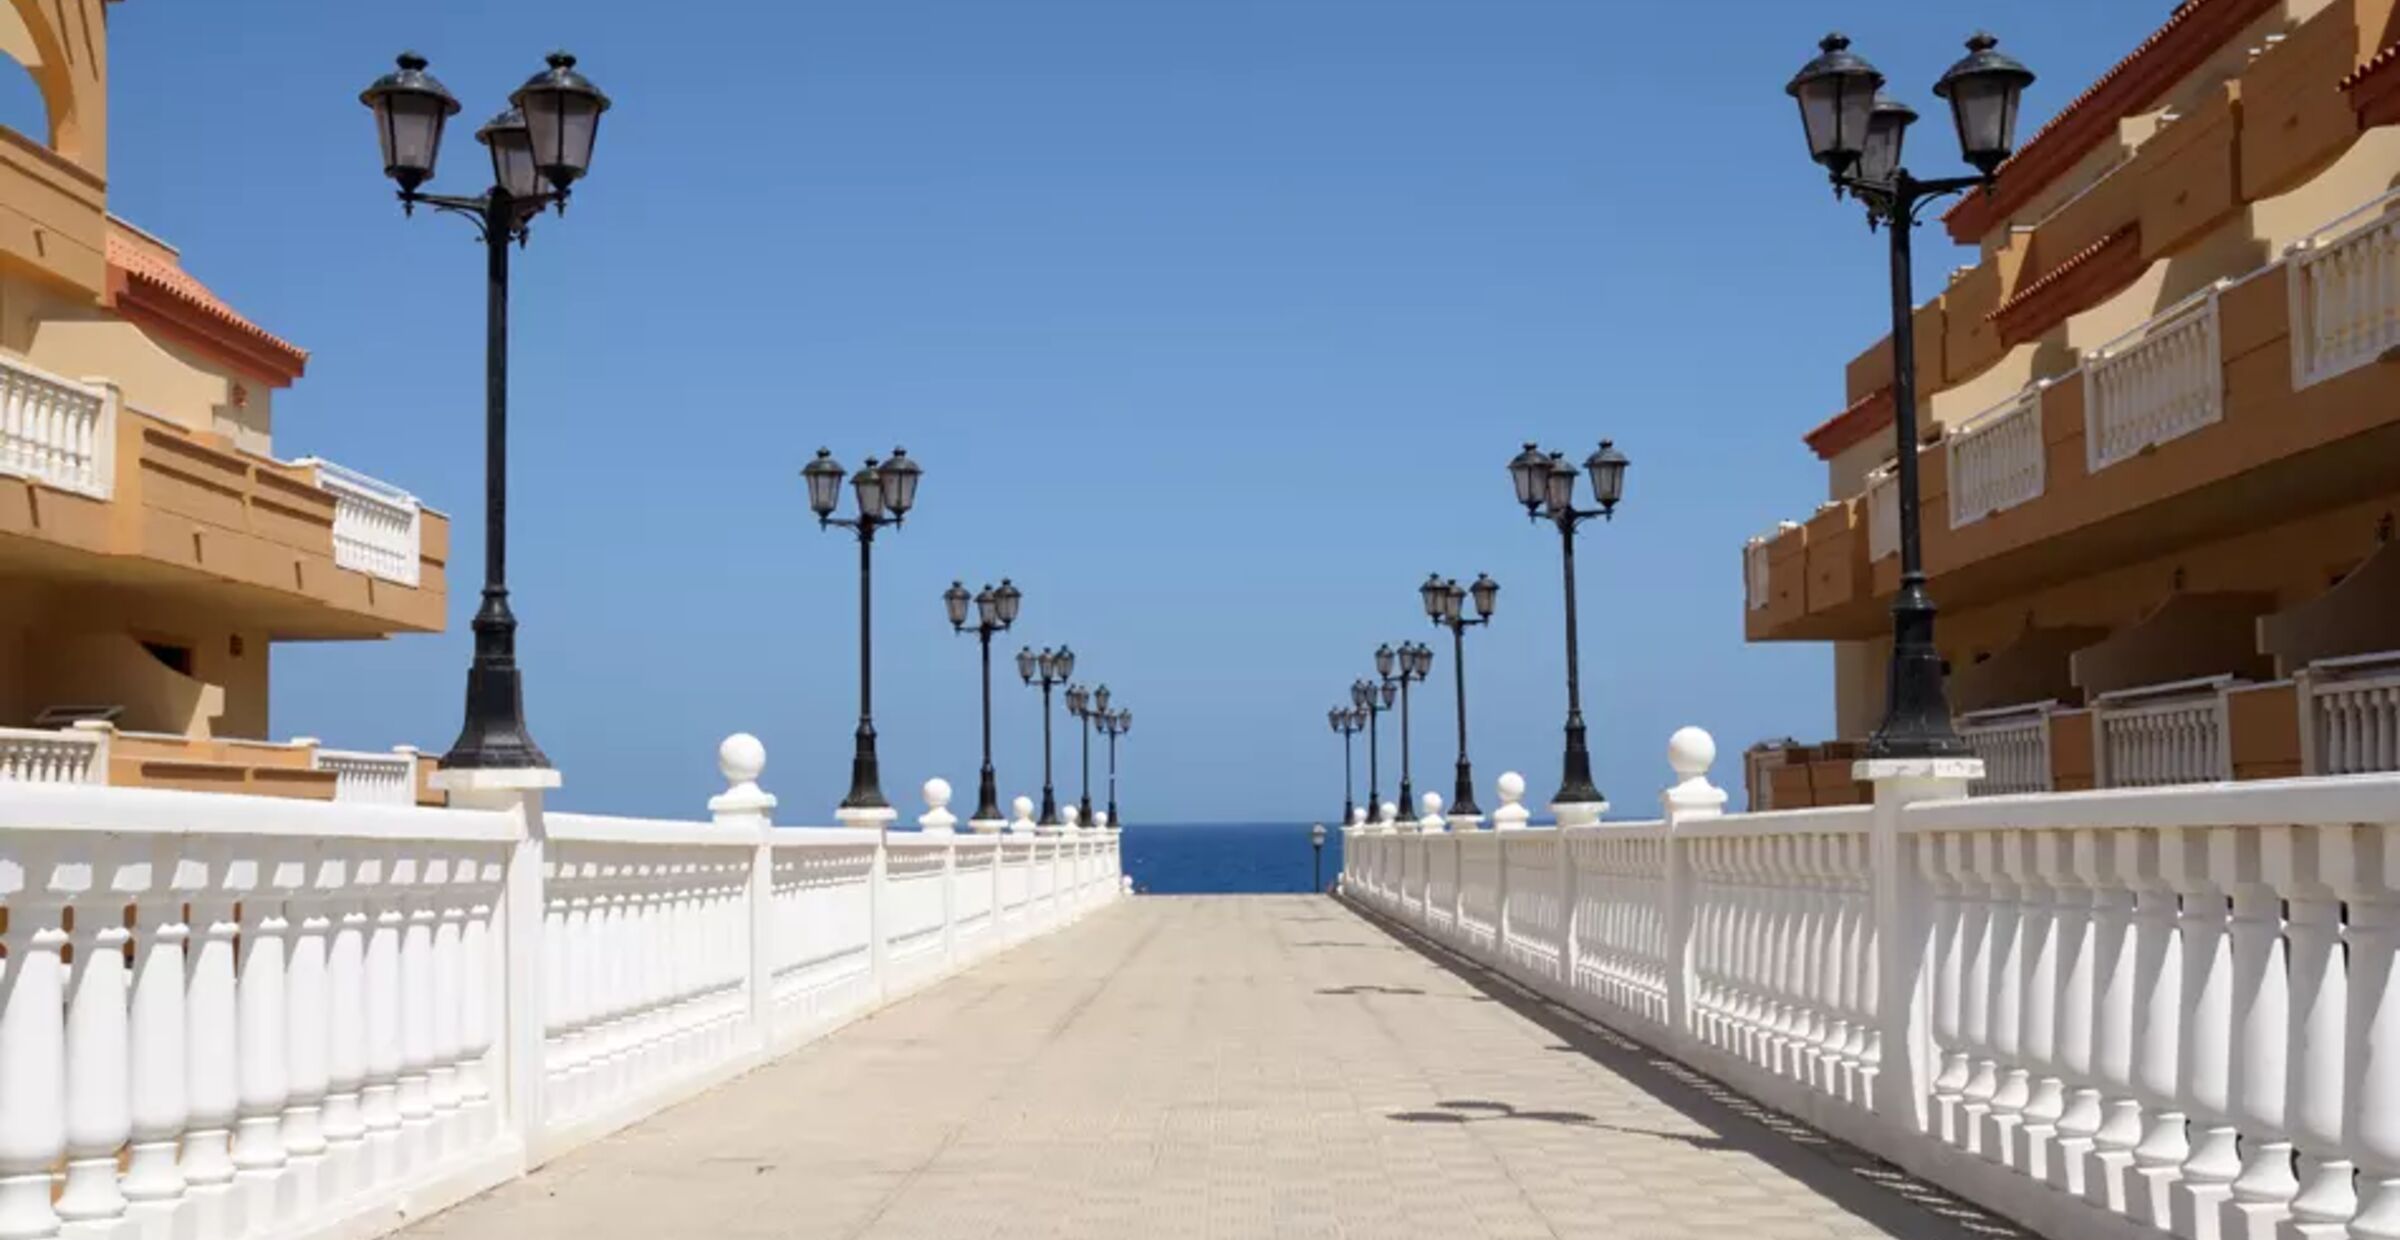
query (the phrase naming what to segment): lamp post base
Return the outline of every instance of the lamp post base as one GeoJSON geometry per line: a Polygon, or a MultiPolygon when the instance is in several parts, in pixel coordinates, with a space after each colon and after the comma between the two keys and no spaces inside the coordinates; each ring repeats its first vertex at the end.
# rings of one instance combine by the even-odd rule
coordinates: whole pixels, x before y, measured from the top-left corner
{"type": "Polygon", "coordinates": [[[1451,817],[1478,817],[1482,813],[1473,796],[1473,777],[1469,761],[1463,757],[1457,762],[1451,810],[1451,817]]]}
{"type": "Polygon", "coordinates": [[[876,735],[871,725],[862,722],[857,732],[850,790],[841,803],[841,809],[890,809],[889,804],[879,788],[879,762],[876,750],[876,735]]]}
{"type": "Polygon", "coordinates": [[[1561,787],[1551,800],[1554,805],[1605,804],[1605,798],[1595,786],[1592,777],[1584,723],[1579,714],[1570,719],[1566,727],[1566,745],[1562,764],[1563,770],[1561,787]]]}
{"type": "Polygon", "coordinates": [[[445,769],[494,769],[547,768],[551,765],[530,736],[524,721],[521,674],[513,659],[514,619],[507,614],[505,602],[487,590],[484,607],[474,622],[478,650],[469,669],[465,697],[465,720],[460,735],[438,764],[445,769]]]}
{"type": "Polygon", "coordinates": [[[1036,823],[1040,826],[1059,826],[1060,822],[1053,788],[1046,783],[1043,789],[1039,816],[1036,823]]]}
{"type": "Polygon", "coordinates": [[[1559,828],[1593,826],[1599,823],[1608,808],[1608,802],[1595,799],[1583,802],[1554,801],[1549,807],[1559,828]]]}
{"type": "Polygon", "coordinates": [[[982,768],[980,776],[978,807],[969,821],[973,822],[994,821],[1004,821],[1002,812],[998,804],[995,771],[988,762],[982,768]]]}
{"type": "Polygon", "coordinates": [[[836,820],[842,827],[877,829],[884,829],[897,820],[898,812],[890,807],[862,807],[842,806],[833,813],[836,820]]]}

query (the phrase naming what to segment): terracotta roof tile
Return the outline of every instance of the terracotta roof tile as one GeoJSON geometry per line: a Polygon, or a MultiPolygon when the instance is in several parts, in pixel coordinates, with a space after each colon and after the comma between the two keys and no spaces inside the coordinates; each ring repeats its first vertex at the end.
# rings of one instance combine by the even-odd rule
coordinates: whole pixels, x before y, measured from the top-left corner
{"type": "Polygon", "coordinates": [[[164,292],[222,322],[273,353],[288,356],[295,370],[307,360],[308,352],[247,319],[179,265],[172,250],[111,227],[106,238],[106,259],[109,265],[124,272],[127,277],[164,292]]]}

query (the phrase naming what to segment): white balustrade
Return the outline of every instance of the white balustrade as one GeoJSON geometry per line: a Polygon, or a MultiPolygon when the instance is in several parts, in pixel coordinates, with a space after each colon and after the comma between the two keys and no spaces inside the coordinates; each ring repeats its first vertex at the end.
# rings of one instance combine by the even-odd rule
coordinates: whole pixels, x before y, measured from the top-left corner
{"type": "Polygon", "coordinates": [[[1999,512],[2037,499],[2045,492],[2046,452],[2041,415],[2041,395],[2045,385],[2037,384],[1949,430],[1946,436],[1951,529],[1961,528],[1999,512]]]}
{"type": "Polygon", "coordinates": [[[1751,538],[1744,547],[1745,606],[1751,611],[1765,610],[1772,600],[1769,545],[1779,531],[1768,535],[1751,538]]]}
{"type": "Polygon", "coordinates": [[[2400,824],[2400,774],[1966,797],[1965,780],[1919,764],[1884,776],[1874,805],[1746,814],[1717,813],[1697,746],[1678,735],[1677,783],[1660,820],[1478,835],[1408,835],[1352,826],[1350,898],[1730,1086],[2052,1237],[2174,1235],[2186,1240],[2389,1240],[2400,1235],[2400,1014],[2400,824]],[[1498,844],[1496,874],[1470,867],[1458,904],[1506,909],[1496,941],[1450,927],[1393,876],[1389,858],[1423,850],[1431,874],[1478,844],[1498,844]],[[1565,912],[1554,931],[1517,898],[1525,887],[1556,894],[1565,912]]]}
{"type": "Polygon", "coordinates": [[[2392,209],[2400,194],[2385,194],[2340,218],[2290,248],[2287,259],[2293,387],[2295,391],[2372,364],[2400,343],[2400,217],[2392,209]]]}
{"type": "Polygon", "coordinates": [[[1986,765],[1986,776],[1972,787],[1974,795],[2006,795],[2052,791],[2052,758],[2050,746],[2050,716],[2057,703],[2043,702],[1965,713],[1956,720],[1957,730],[1986,765]]]}
{"type": "Polygon", "coordinates": [[[417,797],[417,770],[416,751],[407,747],[386,753],[317,749],[312,756],[313,769],[333,771],[336,776],[334,799],[338,802],[365,803],[407,806],[415,804],[417,797]]]}
{"type": "Polygon", "coordinates": [[[674,1102],[1008,944],[1072,920],[1121,892],[1115,832],[1078,830],[984,836],[852,829],[776,829],[756,780],[765,758],[754,739],[734,737],[719,755],[731,789],[711,802],[713,821],[662,821],[542,812],[538,792],[453,791],[462,808],[296,800],[24,781],[0,782],[0,1238],[152,1234],[192,1240],[358,1236],[390,1230],[674,1102]]]}
{"type": "Polygon", "coordinates": [[[2094,472],[2220,421],[2223,413],[2223,380],[2218,307],[2220,286],[2213,286],[2171,308],[2084,358],[2087,464],[2094,472]]]}
{"type": "Polygon", "coordinates": [[[1880,560],[1899,553],[1900,511],[1896,463],[1887,463],[1868,473],[1865,495],[1868,512],[1868,543],[1870,560],[1880,560]]]}
{"type": "Polygon", "coordinates": [[[335,510],[332,534],[336,566],[412,587],[420,582],[423,507],[416,497],[404,490],[360,472],[313,457],[295,463],[315,467],[320,486],[335,498],[335,510]]]}
{"type": "Polygon", "coordinates": [[[52,487],[106,501],[113,494],[115,433],[119,400],[115,387],[104,382],[66,380],[14,359],[0,358],[0,474],[26,478],[52,487]]]}
{"type": "Polygon", "coordinates": [[[0,782],[103,784],[107,782],[108,733],[105,728],[72,728],[61,730],[0,728],[0,782]]]}
{"type": "Polygon", "coordinates": [[[2304,774],[2333,775],[2400,771],[2400,652],[2381,653],[2317,661],[2295,678],[2299,686],[2304,774]]]}
{"type": "Polygon", "coordinates": [[[2093,703],[2098,784],[2107,788],[2147,787],[2220,781],[2232,778],[2226,688],[2233,682],[2226,676],[2100,694],[2093,703]]]}

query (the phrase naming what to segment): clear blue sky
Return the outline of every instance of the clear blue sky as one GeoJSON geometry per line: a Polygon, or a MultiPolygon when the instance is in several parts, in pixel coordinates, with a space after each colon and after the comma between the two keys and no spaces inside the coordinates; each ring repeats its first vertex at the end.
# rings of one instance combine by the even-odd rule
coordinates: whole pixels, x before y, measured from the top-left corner
{"type": "MultiPolygon", "coordinates": [[[[1468,638],[1474,756],[1485,782],[1514,767],[1544,794],[1556,783],[1563,655],[1556,537],[1514,508],[1502,465],[1526,437],[1581,455],[1611,435],[1634,459],[1623,515],[1582,542],[1584,679],[1599,781],[1622,811],[1654,805],[1669,731],[1696,722],[1717,734],[1728,787],[1750,740],[1830,729],[1830,659],[1822,648],[1743,645],[1738,550],[1745,536],[1812,509],[1824,482],[1798,435],[1841,404],[1841,363],[1883,331],[1882,245],[1807,165],[1783,82],[1836,24],[1928,115],[1913,144],[1921,172],[1958,168],[1930,83],[1979,23],[2043,75],[2026,102],[2028,131],[2166,15],[2164,0],[1651,4],[1518,0],[904,0],[669,6],[608,1],[378,5],[138,0],[113,8],[112,207],[182,247],[187,265],[247,313],[314,351],[307,377],[277,402],[277,453],[324,455],[405,485],[456,518],[447,634],[277,650],[272,726],[345,745],[445,747],[455,732],[480,565],[481,259],[463,226],[395,210],[356,91],[412,46],[466,104],[434,188],[473,193],[489,168],[466,134],[559,44],[614,96],[592,175],[566,219],[544,218],[515,269],[513,571],[533,732],[566,773],[565,806],[686,817],[715,789],[714,743],[735,729],[762,736],[786,821],[824,821],[844,788],[855,707],[854,546],[810,521],[795,471],[822,444],[850,464],[902,442],[927,468],[917,517],[878,545],[878,712],[887,792],[913,814],[917,782],[938,772],[970,796],[976,763],[975,649],[942,620],[941,587],[1013,576],[1027,594],[1015,644],[1069,642],[1137,717],[1122,754],[1125,808],[1140,821],[1331,817],[1339,808],[1339,745],[1323,718],[1381,641],[1436,638],[1414,595],[1428,570],[1503,582],[1498,624],[1468,638]]],[[[996,686],[1003,795],[1038,785],[1037,701],[1011,677],[996,686]]],[[[1446,638],[1415,723],[1417,785],[1446,790],[1454,745],[1446,638]]],[[[1925,233],[1920,290],[1971,255],[1925,233]]],[[[1074,737],[1061,728],[1061,792],[1076,788],[1074,737]]]]}

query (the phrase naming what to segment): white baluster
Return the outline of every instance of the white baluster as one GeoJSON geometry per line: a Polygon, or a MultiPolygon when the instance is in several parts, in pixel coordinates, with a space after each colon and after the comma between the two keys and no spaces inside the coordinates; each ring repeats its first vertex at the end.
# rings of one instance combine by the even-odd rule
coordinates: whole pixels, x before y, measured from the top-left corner
{"type": "Polygon", "coordinates": [[[186,1078],[185,947],[190,932],[183,921],[181,894],[166,881],[175,865],[163,851],[153,859],[154,882],[137,903],[137,954],[132,986],[130,1077],[131,1143],[121,1189],[139,1212],[153,1204],[164,1209],[184,1194],[185,1180],[176,1163],[176,1150],[189,1114],[186,1078]]]}
{"type": "Polygon", "coordinates": [[[2359,1211],[2349,1223],[2349,1236],[2356,1240],[2400,1240],[2400,1108],[2390,1100],[2400,1097],[2400,1007],[2400,944],[2400,855],[2387,824],[2360,828],[2359,890],[2349,893],[2349,965],[2344,1064],[2344,1146],[2358,1166],[2359,1211]]]}
{"type": "Polygon", "coordinates": [[[1999,838],[2001,873],[1992,886],[1995,894],[1992,936],[1995,959],[1991,982],[1991,1047],[1999,1072],[1999,1083],[1986,1117],[1980,1152],[1986,1158],[2010,1166],[2017,1150],[2013,1138],[2031,1094],[2031,1080],[2022,1054],[2029,956],[2025,923],[2031,898],[2032,858],[2028,839],[2011,833],[1999,838]]]}
{"type": "Polygon", "coordinates": [[[355,1177],[367,1129],[362,1107],[370,1034],[366,955],[371,922],[358,895],[358,872],[355,860],[325,870],[330,898],[323,908],[331,924],[326,967],[326,1093],[320,1123],[327,1144],[334,1192],[347,1186],[349,1177],[355,1177]]]}
{"type": "Polygon", "coordinates": [[[2086,1144],[2066,1152],[2068,1181],[2085,1201],[2118,1214],[2126,1211],[2126,1176],[2142,1134],[2142,1112],[2135,1085],[2138,1002],[2143,983],[2139,968],[2140,945],[2133,924],[2138,888],[2152,877],[2144,868],[2145,855],[2154,860],[2154,843],[2141,831],[2090,832],[2091,849],[2078,848],[2078,868],[2094,889],[2089,953],[2094,974],[2089,1089],[2078,1089],[2069,1102],[2069,1116],[2076,1116],[2087,1102],[2100,1113],[2086,1144]]]}
{"type": "Polygon", "coordinates": [[[2241,1172],[2230,1186],[2231,1200],[2220,1213],[2223,1234],[2254,1240],[2271,1240],[2299,1186],[2292,1168],[2293,1146],[2285,1127],[2286,1039],[2290,1017],[2278,891],[2257,879],[2256,858],[2245,855],[2257,844],[2256,833],[2244,827],[2237,855],[2240,865],[2233,877],[2230,934],[2232,1033],[2229,1116],[2240,1126],[2241,1172]]]}
{"type": "Polygon", "coordinates": [[[2289,904],[2284,937],[2289,958],[2289,1021],[2285,1046],[2287,1130],[2298,1151],[2298,1176],[2286,1228],[2305,1240],[2339,1240],[2358,1201],[2352,1184],[2354,1168],[2343,1146],[2344,1048],[2348,985],[2339,945],[2340,898],[2358,899],[2376,884],[2372,866],[2363,867],[2357,827],[2291,827],[2267,833],[2267,862],[2289,904]]]}
{"type": "Polygon", "coordinates": [[[236,1170],[230,1155],[231,1130],[240,1104],[236,1067],[237,1031],[235,943],[239,928],[233,920],[232,902],[213,888],[190,901],[196,939],[191,950],[186,998],[187,1042],[186,1080],[190,1093],[183,1156],[183,1176],[192,1186],[213,1188],[231,1182],[236,1170]]]}
{"type": "Polygon", "coordinates": [[[2180,1051],[2182,1074],[2180,1089],[2191,1117],[2193,1142],[2170,1198],[2173,1227],[2185,1240],[2213,1240],[2216,1213],[2241,1169],[2237,1131],[2231,1120],[2231,1067],[2233,1011],[2231,944],[2227,934],[2228,900],[2206,858],[2206,832],[2199,828],[2171,828],[2162,833],[2162,842],[2184,903],[2178,925],[2183,939],[2186,1005],[2180,1051]]]}
{"type": "MultiPolygon", "coordinates": [[[[2028,962],[2023,1029],[2024,1056],[2032,1075],[2031,1091],[2017,1133],[2012,1162],[2024,1174],[2046,1182],[2051,1176],[2066,1098],[2060,1051],[2060,1019],[2070,934],[2080,939],[2089,902],[2074,874],[2073,839],[2062,832],[2042,831],[2031,840],[2028,920],[2025,928],[2028,962]]],[[[2081,1032],[2088,1037],[2090,1015],[2087,1004],[2081,1014],[2081,1032]]]]}

